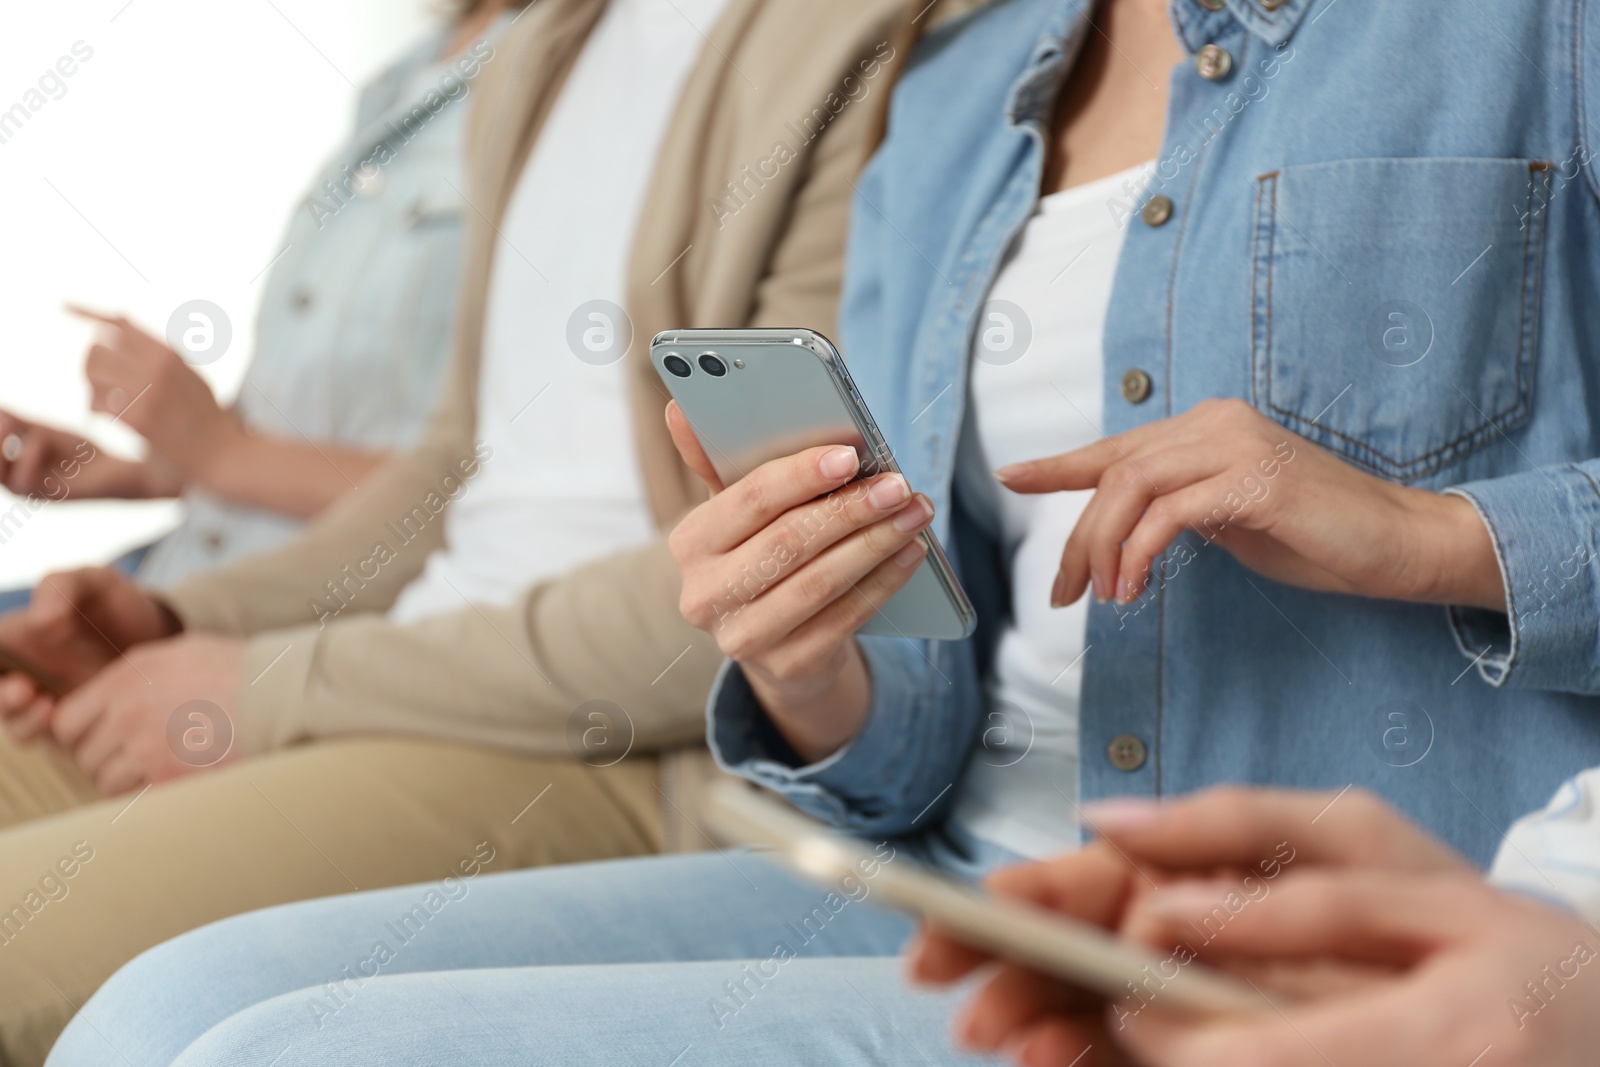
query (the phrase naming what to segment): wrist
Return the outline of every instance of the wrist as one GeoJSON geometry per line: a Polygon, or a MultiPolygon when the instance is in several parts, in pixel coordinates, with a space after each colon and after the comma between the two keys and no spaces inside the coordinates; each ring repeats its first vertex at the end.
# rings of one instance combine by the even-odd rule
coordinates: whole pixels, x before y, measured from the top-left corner
{"type": "Polygon", "coordinates": [[[1417,491],[1422,494],[1428,519],[1423,525],[1422,551],[1431,557],[1432,566],[1425,571],[1430,576],[1417,599],[1428,602],[1505,612],[1506,608],[1504,581],[1493,537],[1488,526],[1471,500],[1458,494],[1417,491]]]}
{"type": "Polygon", "coordinates": [[[148,495],[145,490],[147,480],[143,462],[114,457],[101,450],[92,460],[83,465],[76,479],[68,483],[74,496],[84,498],[141,499],[148,495]]]}
{"type": "Polygon", "coordinates": [[[240,457],[248,446],[250,432],[230,413],[218,410],[216,419],[200,441],[199,455],[183,468],[188,482],[218,494],[226,494],[234,473],[240,465],[240,457]]]}
{"type": "Polygon", "coordinates": [[[850,742],[864,725],[870,708],[871,690],[869,673],[858,647],[852,639],[841,651],[841,663],[823,677],[804,681],[779,680],[768,672],[751,665],[745,666],[745,676],[772,723],[798,756],[808,764],[825,759],[850,742]]]}
{"type": "Polygon", "coordinates": [[[175,497],[181,494],[185,486],[185,479],[179,470],[153,450],[138,466],[139,483],[137,495],[143,499],[155,499],[175,497]]]}

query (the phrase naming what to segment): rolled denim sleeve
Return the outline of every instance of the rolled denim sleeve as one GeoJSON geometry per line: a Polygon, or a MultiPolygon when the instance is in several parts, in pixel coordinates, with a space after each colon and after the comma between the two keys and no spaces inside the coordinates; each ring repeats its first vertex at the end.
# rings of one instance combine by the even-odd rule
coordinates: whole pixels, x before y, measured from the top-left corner
{"type": "Polygon", "coordinates": [[[1457,607],[1449,611],[1457,642],[1485,682],[1492,685],[1594,694],[1600,690],[1600,523],[1600,459],[1459,485],[1447,491],[1470,500],[1489,529],[1501,569],[1506,595],[1506,613],[1457,607]]]}
{"type": "Polygon", "coordinates": [[[859,638],[873,682],[872,706],[863,729],[848,745],[821,761],[803,766],[772,725],[737,664],[727,663],[712,689],[707,738],[721,768],[779,793],[813,816],[855,833],[888,836],[940,821],[954,793],[953,787],[965,766],[980,716],[974,665],[966,642],[943,644],[892,638],[859,638]]]}

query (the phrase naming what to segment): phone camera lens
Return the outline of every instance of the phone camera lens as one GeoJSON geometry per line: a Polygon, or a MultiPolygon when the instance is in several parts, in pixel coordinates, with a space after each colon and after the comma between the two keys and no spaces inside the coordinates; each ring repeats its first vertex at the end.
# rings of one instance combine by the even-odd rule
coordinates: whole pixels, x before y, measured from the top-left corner
{"type": "Polygon", "coordinates": [[[688,378],[692,372],[692,367],[685,359],[676,354],[670,354],[663,358],[663,366],[673,375],[682,378],[688,378]]]}
{"type": "Polygon", "coordinates": [[[725,376],[727,372],[727,366],[717,355],[708,352],[698,356],[698,363],[705,372],[715,377],[725,376]]]}

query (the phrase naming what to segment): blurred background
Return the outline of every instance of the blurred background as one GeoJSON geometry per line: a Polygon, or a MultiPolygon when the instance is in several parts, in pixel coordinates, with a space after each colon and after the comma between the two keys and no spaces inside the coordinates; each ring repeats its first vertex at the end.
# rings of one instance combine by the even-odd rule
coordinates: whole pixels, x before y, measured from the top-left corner
{"type": "MultiPolygon", "coordinates": [[[[281,251],[280,231],[318,164],[349,130],[358,87],[442,14],[438,0],[97,0],[66,4],[7,0],[0,44],[0,114],[23,100],[63,56],[75,57],[76,73],[50,84],[45,103],[0,144],[0,408],[86,432],[112,449],[136,455],[140,439],[103,416],[90,415],[81,366],[91,328],[61,311],[64,301],[121,312],[159,337],[172,310],[188,300],[206,299],[222,307],[232,321],[233,343],[223,358],[199,369],[224,402],[232,399],[251,354],[255,307],[266,269],[281,251]]],[[[164,502],[70,502],[45,506],[0,545],[0,588],[29,584],[46,569],[101,561],[166,531],[176,520],[176,504],[164,502]]],[[[13,498],[0,488],[0,512],[13,498]]]]}

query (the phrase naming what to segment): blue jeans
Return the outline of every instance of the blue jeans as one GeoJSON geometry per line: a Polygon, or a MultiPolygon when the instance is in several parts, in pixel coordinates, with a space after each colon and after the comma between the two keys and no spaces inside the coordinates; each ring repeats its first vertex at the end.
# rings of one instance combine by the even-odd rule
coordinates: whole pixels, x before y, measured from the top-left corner
{"type": "Polygon", "coordinates": [[[954,1051],[945,1037],[955,998],[912,991],[903,984],[897,952],[912,928],[907,920],[870,903],[871,879],[842,884],[834,894],[798,882],[750,853],[641,858],[510,873],[317,900],[259,911],[198,929],[143,954],[110,980],[63,1033],[46,1067],[271,1064],[275,1067],[374,1064],[568,1064],[743,1065],[882,1064],[915,1067],[976,1062],[954,1051]]]}

